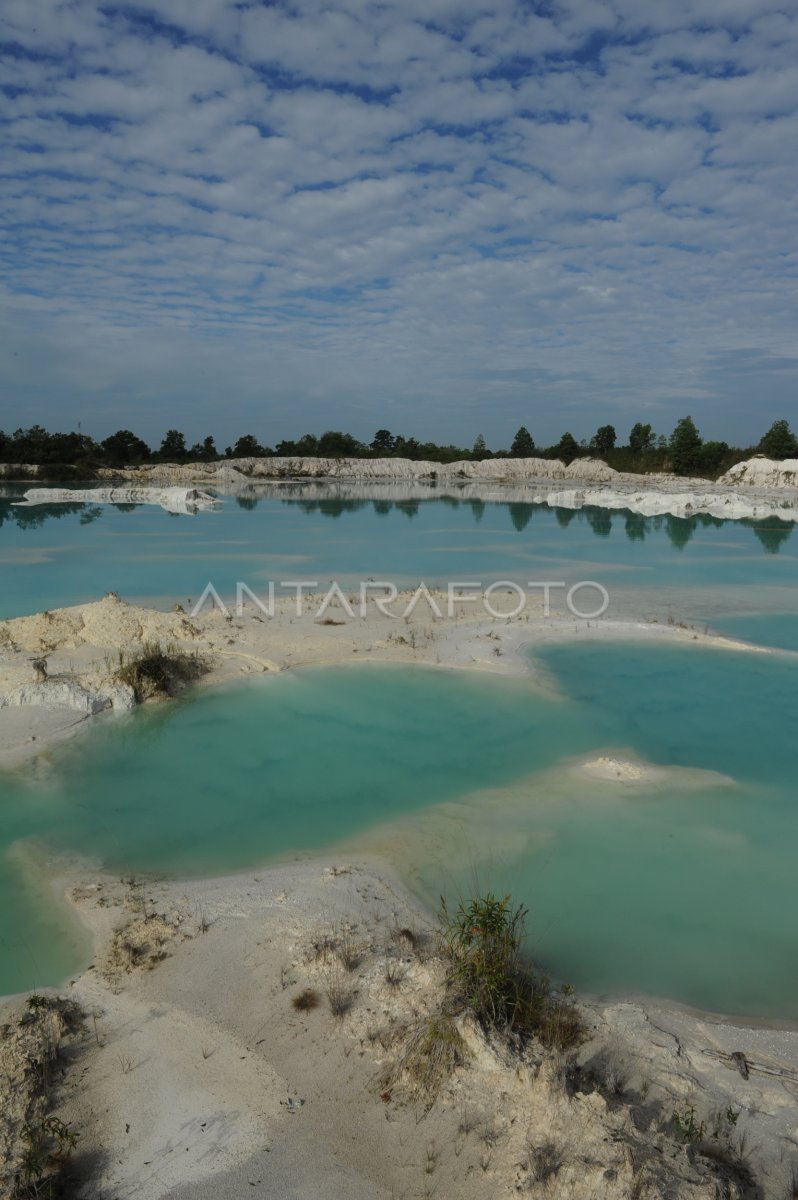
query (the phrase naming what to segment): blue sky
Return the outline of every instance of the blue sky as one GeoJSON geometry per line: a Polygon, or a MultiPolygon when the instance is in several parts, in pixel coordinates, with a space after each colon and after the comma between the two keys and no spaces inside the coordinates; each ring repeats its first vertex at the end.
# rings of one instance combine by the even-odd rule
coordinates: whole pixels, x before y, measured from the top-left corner
{"type": "Polygon", "coordinates": [[[376,428],[467,444],[481,431],[493,447],[506,445],[521,422],[544,444],[568,429],[581,438],[608,420],[623,433],[639,418],[668,433],[679,416],[692,412],[706,436],[750,443],[777,417],[797,415],[798,8],[762,0],[587,0],[540,4],[502,0],[276,0],[159,0],[100,5],[90,0],[4,0],[0,68],[0,217],[0,429],[39,422],[103,435],[126,426],[155,441],[173,424],[192,440],[212,432],[221,444],[248,430],[267,441],[340,427],[369,440],[376,428]]]}

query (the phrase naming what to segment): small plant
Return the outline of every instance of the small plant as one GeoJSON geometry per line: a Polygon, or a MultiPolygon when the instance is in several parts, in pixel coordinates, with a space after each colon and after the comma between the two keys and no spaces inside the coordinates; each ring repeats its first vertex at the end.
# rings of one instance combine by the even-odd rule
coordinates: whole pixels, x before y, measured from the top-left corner
{"type": "Polygon", "coordinates": [[[424,1164],[424,1173],[432,1176],[437,1166],[439,1154],[434,1141],[431,1141],[428,1145],[426,1150],[424,1164]]]}
{"type": "Polygon", "coordinates": [[[692,1104],[687,1106],[681,1111],[675,1110],[672,1116],[672,1122],[677,1138],[686,1144],[696,1145],[704,1140],[706,1133],[706,1126],[704,1121],[697,1122],[695,1108],[692,1104]]]}
{"type": "Polygon", "coordinates": [[[525,1161],[521,1164],[527,1173],[524,1182],[527,1188],[537,1185],[546,1185],[557,1175],[563,1166],[564,1160],[561,1147],[553,1141],[548,1140],[537,1146],[527,1142],[525,1161]]]}
{"type": "Polygon", "coordinates": [[[320,998],[318,992],[311,988],[305,988],[292,998],[291,1002],[294,1009],[300,1012],[308,1012],[318,1007],[320,1003],[320,998]]]}
{"type": "Polygon", "coordinates": [[[340,1018],[350,1011],[354,1002],[354,991],[343,976],[342,972],[334,968],[329,971],[326,988],[326,992],[330,1010],[333,1016],[340,1018]]]}
{"type": "Polygon", "coordinates": [[[363,946],[357,942],[349,929],[343,928],[336,942],[336,955],[347,972],[354,972],[363,960],[363,946]]]}
{"type": "Polygon", "coordinates": [[[452,1015],[439,1010],[420,1022],[407,1041],[404,1052],[398,1064],[398,1073],[406,1072],[411,1080],[414,1090],[429,1109],[434,1103],[442,1086],[456,1068],[464,1064],[469,1056],[469,1051],[452,1015]]]}
{"type": "Polygon", "coordinates": [[[174,644],[161,645],[158,641],[142,643],[141,648],[134,655],[126,655],[120,650],[115,676],[118,681],[131,687],[138,703],[148,699],[170,697],[190,683],[198,679],[211,668],[207,658],[199,654],[184,651],[174,644]]]}
{"type": "Polygon", "coordinates": [[[57,1188],[57,1174],[75,1149],[79,1136],[71,1126],[55,1116],[48,1116],[35,1126],[26,1125],[23,1131],[23,1138],[27,1144],[15,1179],[14,1200],[49,1200],[61,1192],[57,1188]]]}
{"type": "Polygon", "coordinates": [[[512,907],[509,895],[499,899],[492,892],[460,904],[455,915],[449,913],[445,900],[441,898],[441,936],[444,953],[449,962],[448,989],[451,997],[472,1011],[484,1028],[503,1030],[522,1037],[536,1036],[547,1046],[562,1050],[573,1048],[584,1038],[583,1024],[568,984],[553,990],[547,977],[538,976],[522,956],[526,910],[523,906],[512,907]]]}
{"type": "Polygon", "coordinates": [[[408,927],[397,927],[393,928],[392,935],[393,939],[401,945],[404,944],[413,950],[417,949],[420,943],[420,939],[417,933],[412,929],[408,927]]]}
{"type": "Polygon", "coordinates": [[[399,987],[403,981],[406,975],[405,967],[395,961],[391,960],[386,966],[384,979],[386,984],[390,987],[395,988],[399,987]]]}

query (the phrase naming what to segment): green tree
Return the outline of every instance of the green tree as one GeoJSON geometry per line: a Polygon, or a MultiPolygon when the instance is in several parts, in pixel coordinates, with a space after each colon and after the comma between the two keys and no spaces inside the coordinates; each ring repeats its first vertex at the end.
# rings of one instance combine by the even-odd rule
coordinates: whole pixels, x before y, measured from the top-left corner
{"type": "Polygon", "coordinates": [[[202,442],[194,443],[188,452],[188,457],[193,460],[200,461],[215,461],[219,456],[214,440],[212,436],[208,436],[202,442]]]}
{"type": "Polygon", "coordinates": [[[121,466],[146,462],[150,456],[150,448],[144,441],[128,430],[120,430],[102,441],[100,445],[104,459],[110,466],[121,466]]]}
{"type": "Polygon", "coordinates": [[[590,449],[603,456],[607,454],[613,450],[616,444],[617,436],[614,426],[607,424],[598,428],[590,443],[590,449]]]}
{"type": "Polygon", "coordinates": [[[389,430],[385,429],[380,429],[376,433],[374,438],[371,443],[371,449],[381,456],[391,455],[394,451],[396,446],[396,440],[389,430]]]}
{"type": "Polygon", "coordinates": [[[517,432],[511,445],[510,452],[511,456],[521,458],[533,457],[536,448],[534,440],[528,430],[525,426],[521,426],[517,432]]]}
{"type": "Polygon", "coordinates": [[[671,436],[669,445],[672,469],[676,475],[689,475],[699,469],[701,462],[702,439],[691,417],[687,416],[679,420],[671,436]]]}
{"type": "Polygon", "coordinates": [[[350,434],[337,431],[326,431],[318,441],[318,453],[324,457],[356,457],[362,454],[364,450],[364,446],[350,434]]]}
{"type": "Polygon", "coordinates": [[[264,447],[260,444],[255,436],[251,434],[247,434],[238,438],[232,450],[232,457],[237,458],[260,457],[264,457],[267,453],[264,447]]]}
{"type": "Polygon", "coordinates": [[[718,472],[722,466],[726,457],[730,452],[730,447],[726,442],[718,441],[706,441],[701,448],[700,459],[700,466],[703,471],[712,474],[718,472]]]}
{"type": "Polygon", "coordinates": [[[487,448],[484,436],[480,432],[475,439],[472,450],[472,459],[481,460],[491,456],[487,448]]]}
{"type": "Polygon", "coordinates": [[[187,456],[187,452],[184,435],[178,431],[173,429],[168,430],[162,441],[161,445],[156,456],[162,461],[184,461],[187,456]]]}
{"type": "Polygon", "coordinates": [[[578,443],[570,432],[565,432],[555,447],[556,456],[568,465],[577,456],[579,449],[578,443]]]}
{"type": "Polygon", "coordinates": [[[629,446],[633,453],[638,454],[644,453],[653,448],[654,440],[651,424],[645,424],[638,422],[632,427],[629,438],[629,446]]]}
{"type": "Polygon", "coordinates": [[[758,451],[770,458],[780,460],[798,456],[798,438],[793,434],[787,420],[776,420],[762,438],[758,446],[758,451]]]}

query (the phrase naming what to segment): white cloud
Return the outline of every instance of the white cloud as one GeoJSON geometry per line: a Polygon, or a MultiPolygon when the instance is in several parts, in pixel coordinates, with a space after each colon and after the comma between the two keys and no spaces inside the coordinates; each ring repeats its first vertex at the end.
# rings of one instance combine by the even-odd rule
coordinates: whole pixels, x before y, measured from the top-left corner
{"type": "Polygon", "coordinates": [[[643,8],[630,0],[573,0],[545,18],[509,0],[299,1],[293,5],[217,0],[158,0],[105,11],[93,0],[8,0],[3,11],[13,48],[0,59],[0,81],[6,90],[0,175],[6,219],[0,250],[4,339],[2,427],[38,419],[68,426],[76,413],[101,435],[123,423],[157,437],[167,410],[183,413],[190,438],[214,428],[223,442],[246,426],[272,441],[314,426],[352,427],[362,437],[390,417],[406,432],[471,441],[476,427],[501,444],[523,418],[541,440],[559,435],[565,418],[580,436],[609,419],[623,427],[641,412],[668,429],[689,401],[710,435],[747,440],[783,410],[796,379],[793,203],[798,187],[798,21],[767,0],[686,0],[643,8]]]}

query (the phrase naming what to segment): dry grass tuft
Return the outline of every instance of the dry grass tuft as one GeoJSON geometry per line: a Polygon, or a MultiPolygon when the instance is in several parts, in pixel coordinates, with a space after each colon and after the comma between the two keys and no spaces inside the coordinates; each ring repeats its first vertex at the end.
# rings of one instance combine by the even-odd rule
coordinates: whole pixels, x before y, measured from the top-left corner
{"type": "Polygon", "coordinates": [[[294,1009],[300,1012],[308,1012],[318,1007],[320,1003],[320,997],[317,991],[311,988],[305,988],[292,998],[291,1002],[294,1009]]]}
{"type": "Polygon", "coordinates": [[[384,978],[385,982],[389,987],[398,988],[404,980],[407,973],[405,967],[401,964],[394,961],[389,961],[386,966],[384,978]]]}
{"type": "Polygon", "coordinates": [[[326,993],[331,1013],[334,1017],[341,1018],[350,1011],[354,1003],[355,994],[353,989],[344,975],[340,968],[332,967],[327,974],[326,993]]]}
{"type": "Polygon", "coordinates": [[[559,1144],[551,1140],[547,1140],[536,1146],[528,1140],[524,1160],[521,1165],[526,1174],[521,1183],[521,1190],[530,1190],[541,1186],[546,1187],[558,1175],[564,1164],[564,1156],[562,1148],[559,1144]]]}
{"type": "Polygon", "coordinates": [[[141,643],[141,647],[135,654],[125,655],[121,650],[114,676],[118,681],[131,687],[138,702],[171,697],[209,671],[211,665],[206,657],[196,652],[188,653],[172,643],[162,646],[159,641],[141,643]]]}
{"type": "Polygon", "coordinates": [[[455,1069],[465,1064],[470,1053],[453,1016],[441,1010],[422,1019],[411,1031],[405,1042],[403,1052],[396,1065],[396,1075],[405,1075],[410,1079],[413,1092],[428,1108],[433,1105],[443,1085],[455,1069]]]}

